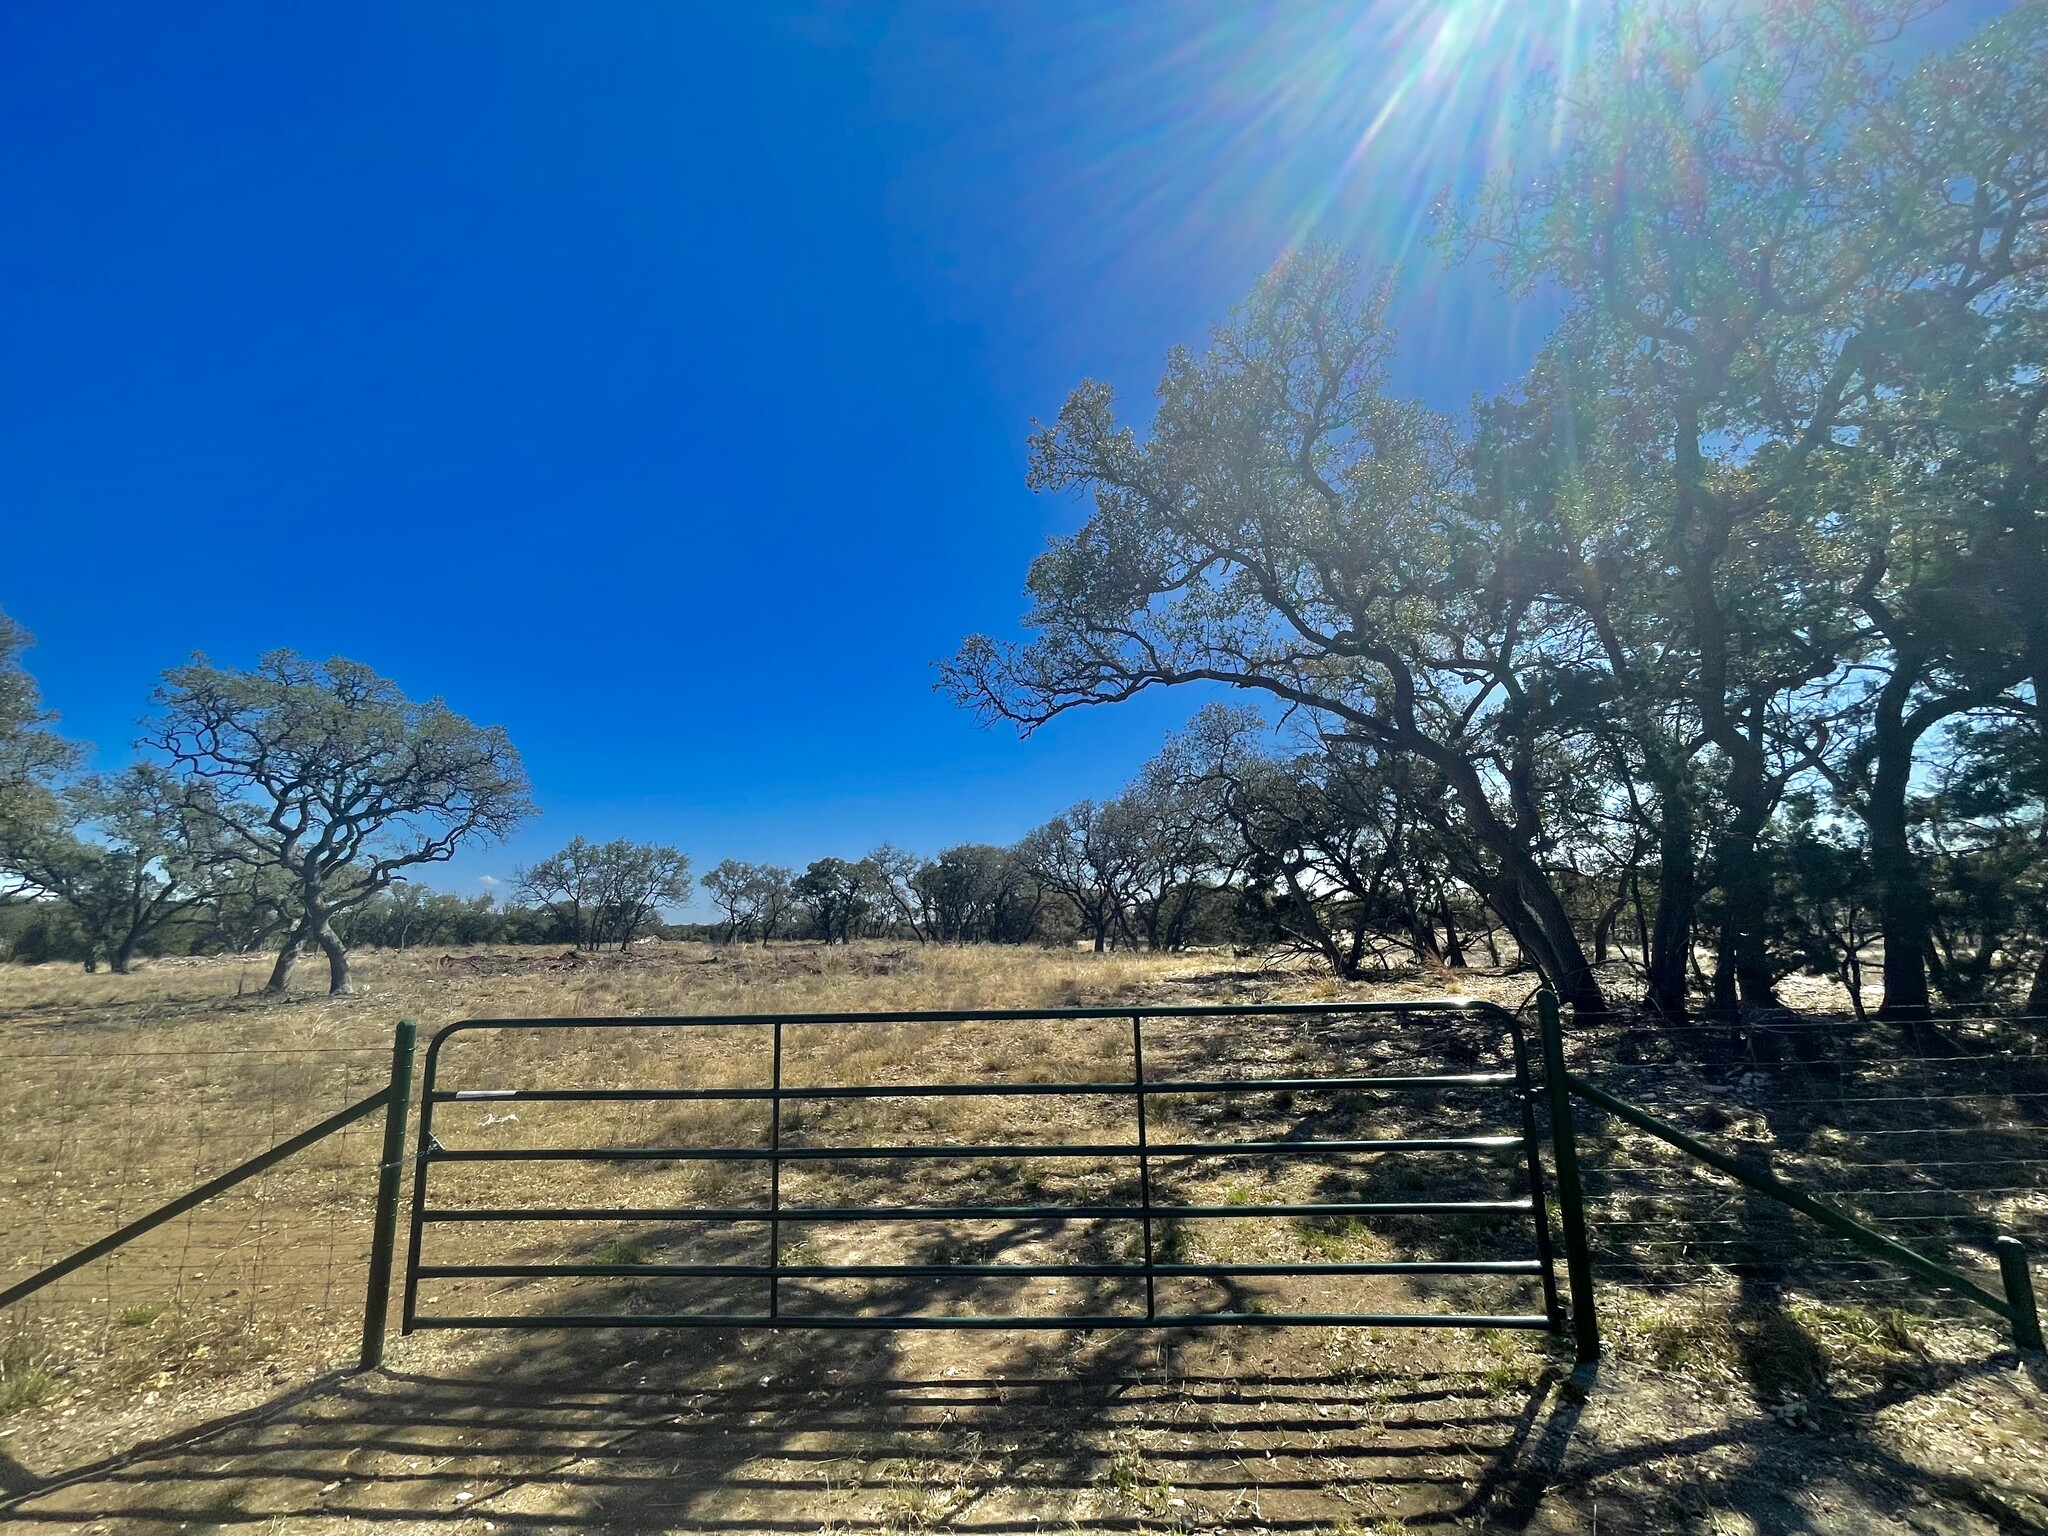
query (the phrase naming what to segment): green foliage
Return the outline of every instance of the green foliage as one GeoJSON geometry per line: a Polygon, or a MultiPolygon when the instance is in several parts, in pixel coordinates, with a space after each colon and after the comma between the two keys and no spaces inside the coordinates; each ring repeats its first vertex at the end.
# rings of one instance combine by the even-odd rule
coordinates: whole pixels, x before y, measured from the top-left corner
{"type": "Polygon", "coordinates": [[[42,896],[64,907],[83,939],[88,965],[105,960],[116,972],[127,970],[132,957],[182,914],[210,898],[220,853],[214,838],[210,785],[182,785],[155,765],[137,764],[116,775],[90,775],[43,799],[38,813],[0,820],[0,862],[42,896]]]}
{"type": "Polygon", "coordinates": [[[962,844],[943,851],[913,877],[919,901],[927,915],[931,937],[942,942],[1021,943],[1037,938],[1045,890],[1016,850],[984,844],[962,844]]]}
{"type": "Polygon", "coordinates": [[[16,1335],[0,1345],[0,1419],[46,1401],[56,1391],[56,1379],[43,1363],[43,1357],[24,1336],[16,1335]]]}
{"type": "Polygon", "coordinates": [[[833,856],[812,862],[793,883],[793,893],[809,917],[810,936],[828,942],[844,942],[853,937],[876,905],[877,882],[871,869],[833,856]]]}
{"type": "Polygon", "coordinates": [[[723,942],[757,939],[767,942],[778,936],[796,900],[793,872],[785,868],[726,859],[712,869],[702,880],[703,889],[725,915],[723,942]]]}
{"type": "MultiPolygon", "coordinates": [[[[337,926],[346,944],[391,948],[468,946],[508,941],[520,916],[499,909],[494,896],[488,893],[468,898],[409,882],[392,886],[337,919],[337,926]]],[[[543,942],[553,935],[536,935],[534,942],[543,942]]]]}
{"type": "Polygon", "coordinates": [[[290,923],[270,988],[282,991],[299,946],[315,941],[328,953],[331,990],[349,990],[346,952],[332,920],[390,887],[410,869],[446,860],[470,843],[504,837],[532,811],[523,767],[502,727],[477,727],[437,698],[417,703],[365,666],[339,657],[319,664],[280,649],[248,671],[215,667],[202,656],[166,674],[145,738],[186,785],[223,862],[283,876],[273,890],[290,923]]]}
{"type": "Polygon", "coordinates": [[[648,928],[662,909],[686,901],[691,888],[690,859],[671,846],[635,843],[623,838],[596,845],[579,836],[560,852],[517,874],[516,890],[554,915],[557,933],[582,948],[595,950],[611,944],[623,949],[648,928]]]}
{"type": "Polygon", "coordinates": [[[19,841],[57,814],[51,786],[80,759],[79,748],[47,729],[55,715],[43,707],[39,690],[20,659],[33,642],[25,629],[0,611],[0,841],[0,903],[30,893],[35,887],[6,861],[4,843],[19,841]]]}
{"type": "MultiPolygon", "coordinates": [[[[970,637],[943,673],[957,699],[1027,730],[1067,710],[1169,686],[1226,683],[1278,699],[1315,740],[1312,753],[1283,762],[1212,722],[1209,750],[1245,851],[1246,920],[1317,948],[1348,975],[1371,935],[1395,927],[1379,902],[1426,910],[1455,878],[1573,1002],[1603,1004],[1583,945],[1603,956],[1626,921],[1654,1008],[1683,1010],[1698,938],[1710,941],[1714,1004],[1772,1007],[1788,970],[1820,966],[1858,984],[1865,951],[1882,956],[1887,1010],[1924,1011],[1929,973],[1951,1002],[2012,995],[2025,975],[2048,1007],[2048,932],[2035,908],[2045,845],[2014,808],[1972,815],[1926,790],[1931,779],[1968,780],[1988,722],[2038,745],[2048,644],[2048,221],[2048,9],[2022,6],[1902,76],[1895,37],[1925,10],[1913,0],[1750,8],[1677,0],[1615,11],[1594,44],[1530,105],[1557,128],[1446,223],[1449,248],[1493,253],[1509,285],[1559,293],[1563,319],[1528,377],[1461,427],[1389,392],[1388,280],[1316,248],[1283,259],[1201,350],[1169,354],[1150,423],[1140,432],[1104,384],[1084,382],[1032,441],[1031,486],[1087,498],[1086,522],[1032,564],[1026,645],[970,637]],[[1389,878],[1418,844],[1437,881],[1389,878]]],[[[1063,893],[1099,935],[1118,869],[1088,816],[1072,814],[1043,841],[1064,859],[1063,893]]]]}

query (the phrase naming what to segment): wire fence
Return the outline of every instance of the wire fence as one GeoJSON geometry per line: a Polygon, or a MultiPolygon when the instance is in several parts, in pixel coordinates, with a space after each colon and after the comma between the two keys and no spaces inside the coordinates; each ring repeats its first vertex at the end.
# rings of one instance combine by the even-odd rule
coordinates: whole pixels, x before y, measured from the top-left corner
{"type": "MultiPolygon", "coordinates": [[[[239,1388],[270,1387],[345,1362],[361,1326],[381,1132],[374,1115],[342,1130],[8,1307],[0,1317],[0,1410],[40,1406],[45,1422],[126,1406],[159,1423],[206,1414],[239,1388]]],[[[0,1289],[14,1284],[376,1090],[389,1079],[389,1051],[351,1047],[227,1049],[17,1049],[0,1078],[0,1289]]]]}
{"type": "MultiPolygon", "coordinates": [[[[1573,1071],[1786,1181],[1998,1293],[1995,1237],[2018,1236],[2038,1260],[2048,1249],[2048,1019],[1981,1015],[1902,1025],[1843,1018],[1786,1017],[1665,1025],[1634,1020],[1587,1024],[1567,1033],[1573,1071]]],[[[1746,1301],[1793,1290],[1820,1300],[1943,1314],[1982,1315],[1644,1133],[1586,1104],[1578,1115],[1596,1274],[1602,1286],[1746,1301]]]]}
{"type": "MultiPolygon", "coordinates": [[[[2048,1257],[2048,1019],[1980,1016],[1905,1027],[1850,1019],[1776,1018],[1669,1026],[1619,1018],[1567,1031],[1574,1071],[1997,1290],[1993,1239],[2006,1232],[2048,1257]]],[[[371,1115],[0,1313],[0,1418],[29,1406],[39,1434],[75,1420],[126,1433],[167,1430],[351,1359],[360,1339],[383,1118],[371,1115]]],[[[273,1048],[226,1044],[208,1049],[15,1049],[0,1077],[0,1290],[386,1084],[391,1056],[382,1045],[273,1048]]],[[[1962,1305],[1588,1104],[1578,1114],[1601,1307],[1674,1297],[1718,1308],[1795,1292],[1827,1302],[1955,1317],[1962,1305]]],[[[1239,1053],[1264,1076],[1291,1062],[1410,1062],[1455,1044],[1442,1025],[1401,1016],[1265,1032],[1243,1025],[1190,1049],[1208,1072],[1239,1053]]],[[[965,1044],[897,1031],[856,1062],[831,1041],[834,1074],[956,1073],[963,1080],[1051,1067],[1064,1049],[1080,1071],[1110,1044],[1040,1032],[965,1044]]],[[[1283,1137],[1366,1108],[1292,1094],[1243,1103],[1229,1095],[1177,1108],[1188,1134],[1283,1137]]],[[[1229,1257],[1405,1257],[1430,1241],[1394,1219],[1384,1230],[1332,1233],[1279,1222],[1273,1255],[1243,1247],[1251,1227],[1232,1222],[1229,1257]]],[[[1265,1193],[1241,1169],[1189,1170],[1188,1199],[1230,1203],[1265,1193]]],[[[612,1074],[641,1066],[638,1037],[564,1064],[612,1074]]],[[[1393,1189],[1400,1167],[1370,1157],[1345,1175],[1344,1191],[1393,1189]]],[[[1015,1128],[918,1121],[964,1142],[1015,1128]]],[[[485,1105],[470,1132],[504,1134],[513,1122],[485,1105]]],[[[896,1130],[865,1112],[842,1128],[880,1137],[896,1130]]],[[[1225,1236],[1189,1229],[1192,1258],[1225,1236]]],[[[1373,1135],[1411,1130],[1373,1110],[1373,1135]]],[[[524,1104],[521,1134],[548,1136],[524,1104]]],[[[695,1066],[716,1076],[721,1062],[698,1055],[695,1066]]]]}

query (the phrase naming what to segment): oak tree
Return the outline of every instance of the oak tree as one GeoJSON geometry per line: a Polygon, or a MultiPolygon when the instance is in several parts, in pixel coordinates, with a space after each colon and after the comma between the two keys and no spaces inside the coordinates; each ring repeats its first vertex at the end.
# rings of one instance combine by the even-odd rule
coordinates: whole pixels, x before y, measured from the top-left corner
{"type": "Polygon", "coordinates": [[[533,810],[518,753],[501,727],[476,725],[436,698],[417,702],[363,664],[338,657],[320,663],[282,649],[266,654],[252,670],[218,667],[202,656],[167,672],[143,737],[190,786],[223,863],[279,874],[289,922],[266,990],[283,993],[302,949],[317,944],[328,959],[330,992],[352,991],[349,958],[333,919],[386,889],[408,870],[449,859],[466,846],[507,836],[533,810]]]}

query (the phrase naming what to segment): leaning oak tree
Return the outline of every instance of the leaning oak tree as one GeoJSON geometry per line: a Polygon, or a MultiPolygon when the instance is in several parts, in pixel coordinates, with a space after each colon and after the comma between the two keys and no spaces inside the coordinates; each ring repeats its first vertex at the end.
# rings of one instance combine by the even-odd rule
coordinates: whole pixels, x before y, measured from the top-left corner
{"type": "Polygon", "coordinates": [[[1035,561],[1029,575],[1031,643],[1015,647],[972,636],[942,672],[942,686],[983,715],[1031,729],[1072,708],[1126,700],[1155,687],[1208,683],[1254,690],[1306,711],[1333,740],[1352,739],[1411,765],[1432,814],[1474,855],[1474,883],[1564,998],[1584,1013],[1605,1012],[1605,999],[1544,859],[1550,843],[1532,734],[1531,680],[1548,676],[1540,613],[1495,569],[1496,531],[1475,514],[1464,445],[1451,421],[1387,392],[1389,282],[1362,283],[1354,263],[1314,248],[1278,264],[1202,355],[1178,349],[1170,357],[1146,440],[1121,418],[1108,386],[1085,381],[1030,443],[1032,488],[1090,494],[1093,517],[1035,561]]]}
{"type": "Polygon", "coordinates": [[[352,991],[348,954],[333,919],[385,890],[409,868],[447,860],[465,845],[506,836],[533,809],[518,753],[500,726],[478,727],[436,698],[418,703],[364,665],[339,657],[320,664],[281,649],[265,655],[252,671],[216,667],[202,655],[166,673],[143,742],[165,754],[176,772],[211,791],[194,802],[208,808],[223,861],[282,875],[291,918],[267,990],[283,992],[302,949],[316,943],[327,956],[332,994],[352,991]]]}

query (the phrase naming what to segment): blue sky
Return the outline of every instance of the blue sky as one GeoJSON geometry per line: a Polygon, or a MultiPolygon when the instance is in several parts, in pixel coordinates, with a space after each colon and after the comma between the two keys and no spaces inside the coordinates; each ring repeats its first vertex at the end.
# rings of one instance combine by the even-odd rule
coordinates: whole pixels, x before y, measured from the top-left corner
{"type": "Polygon", "coordinates": [[[1406,265],[1402,383],[1447,408],[1507,383],[1528,359],[1544,317],[1508,305],[1483,269],[1448,270],[1415,243],[1432,192],[1485,164],[1511,83],[1568,37],[1561,4],[1145,5],[490,4],[9,6],[0,20],[0,604],[38,635],[28,662],[69,730],[121,761],[156,674],[194,649],[242,665],[273,645],[354,657],[513,735],[545,813],[510,846],[463,857],[438,883],[468,889],[579,834],[669,840],[709,864],[1014,838],[1080,796],[1111,794],[1198,701],[1164,698],[1063,720],[1027,742],[982,728],[931,688],[933,666],[969,631],[1014,632],[1027,560],[1081,511],[1023,489],[1023,438],[1084,375],[1110,379],[1141,409],[1169,345],[1200,336],[1284,248],[1312,233],[1406,265]]]}

